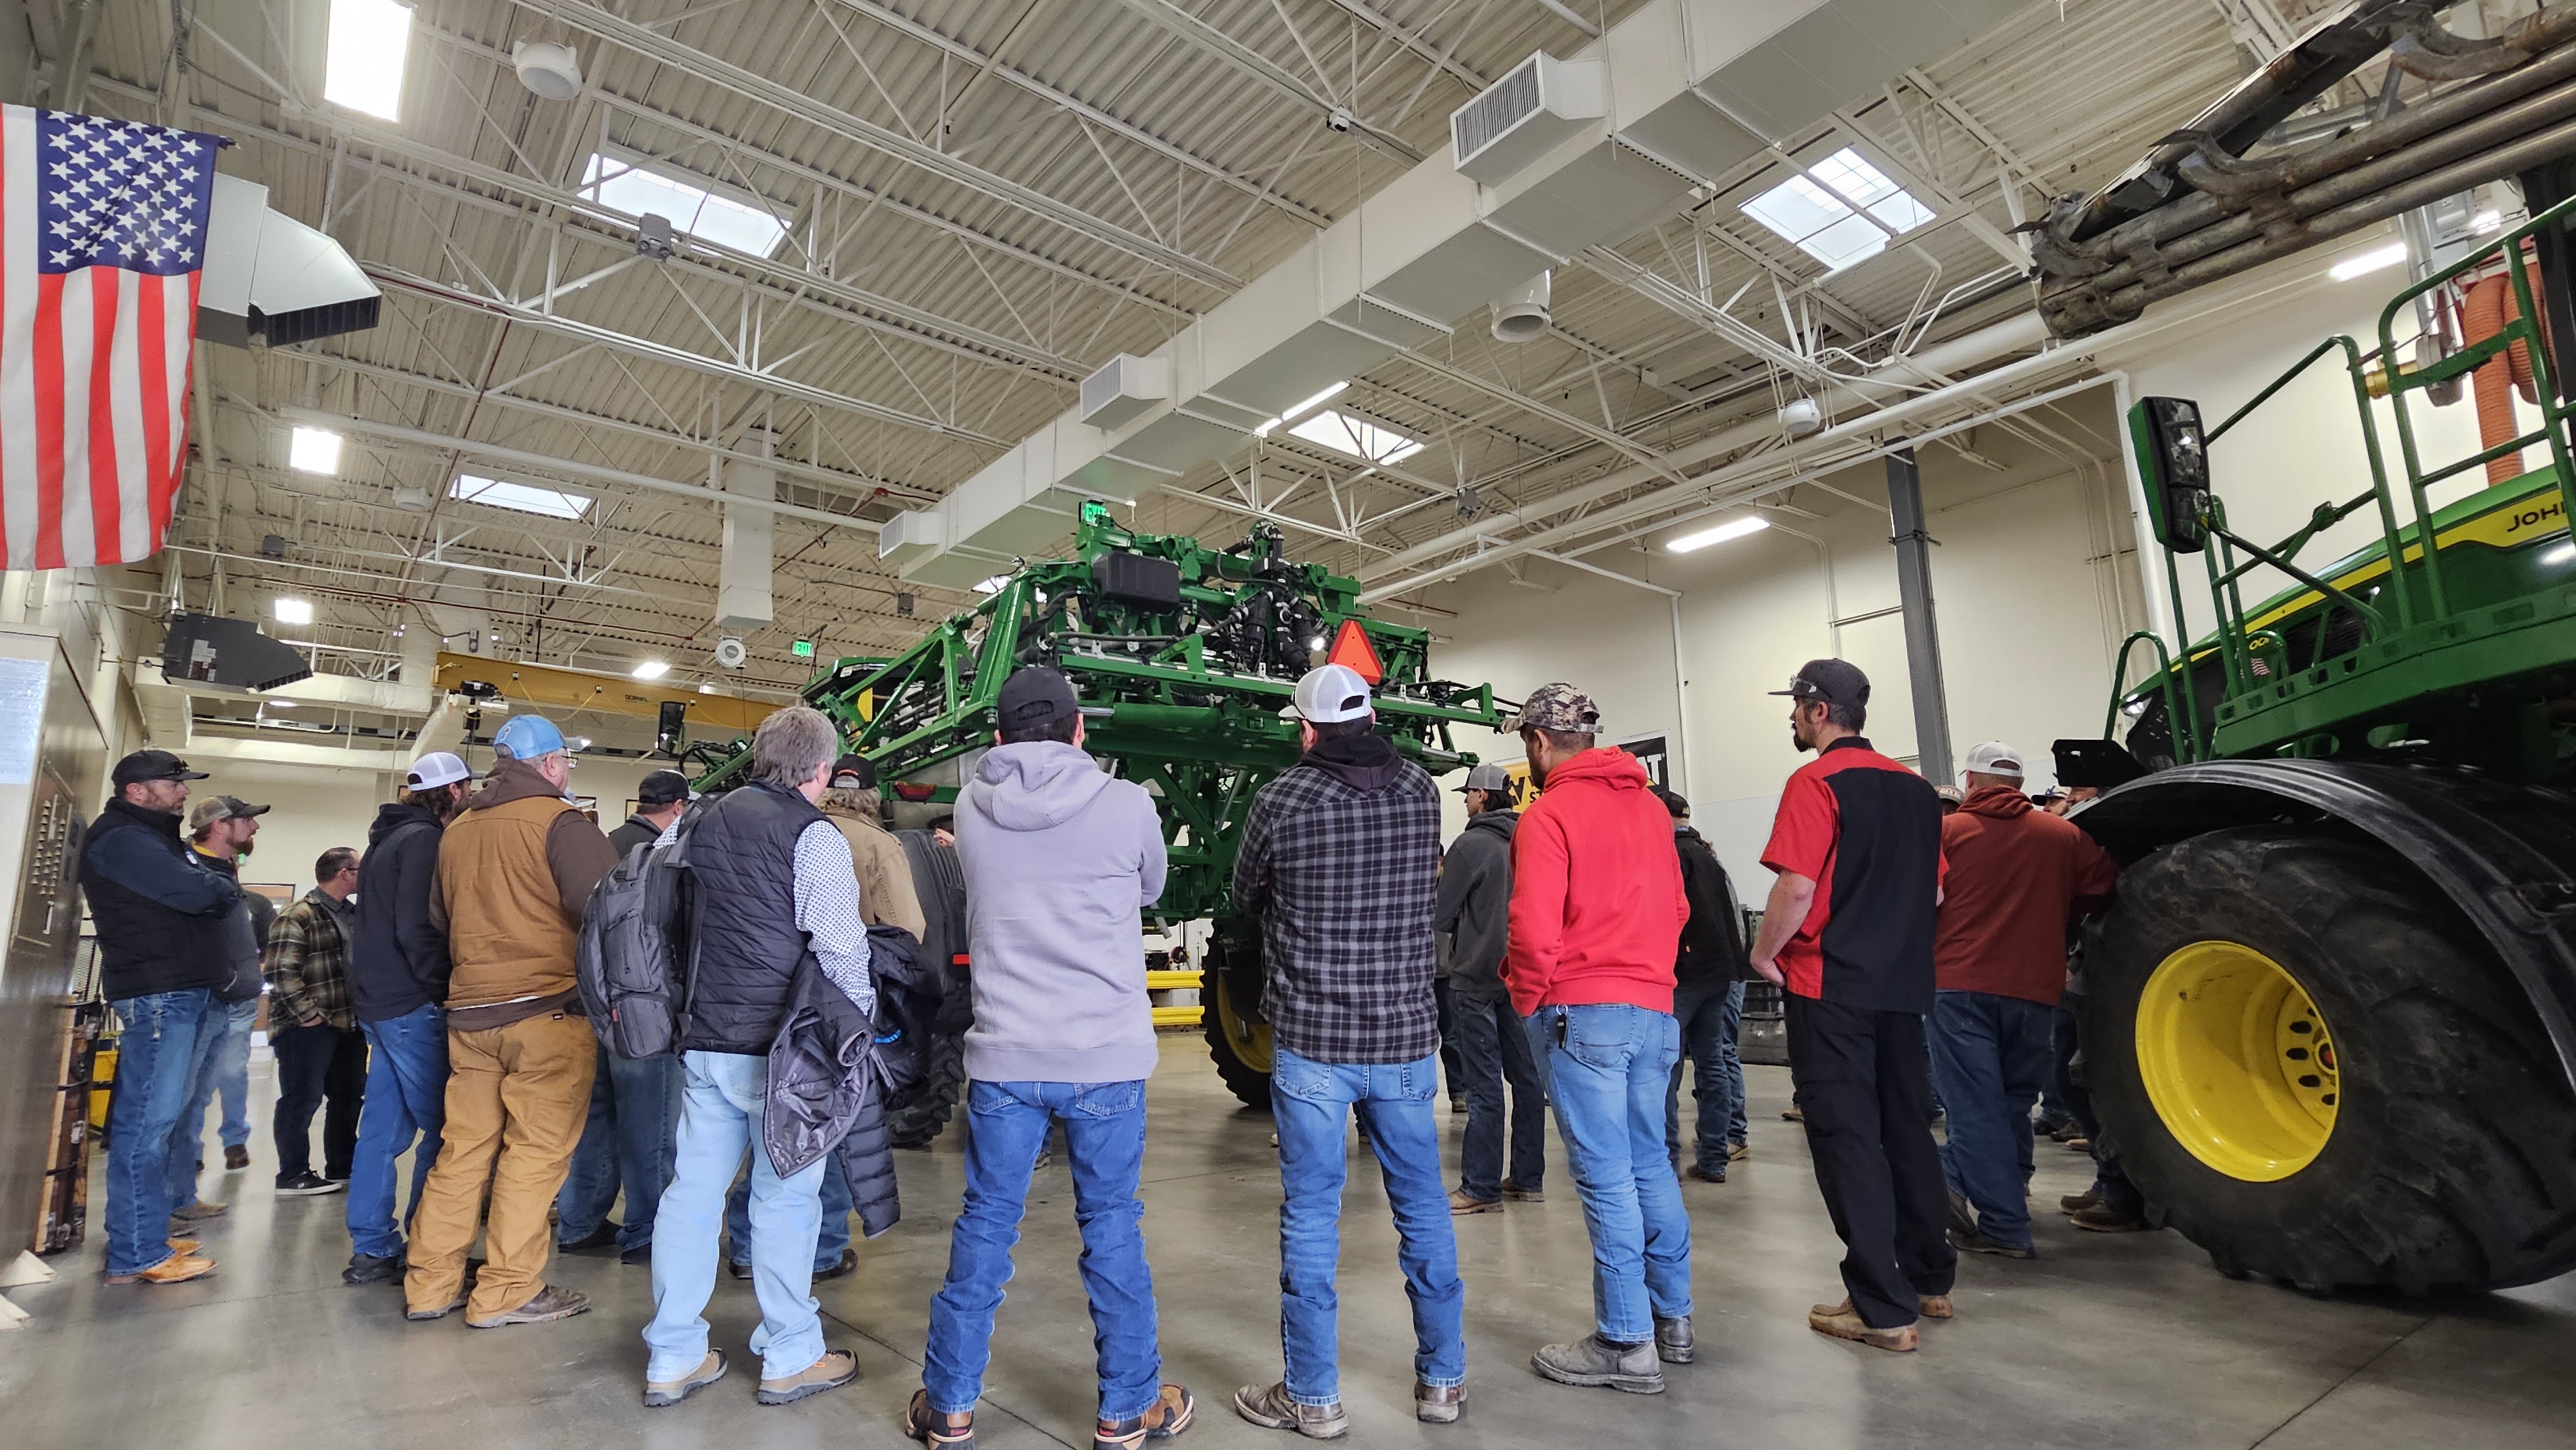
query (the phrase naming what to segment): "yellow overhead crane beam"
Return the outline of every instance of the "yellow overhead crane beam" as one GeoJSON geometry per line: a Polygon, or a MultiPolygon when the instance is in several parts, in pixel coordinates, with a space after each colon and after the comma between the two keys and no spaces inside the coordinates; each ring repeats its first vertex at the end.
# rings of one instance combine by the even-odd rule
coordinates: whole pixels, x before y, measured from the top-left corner
{"type": "Polygon", "coordinates": [[[687,687],[661,686],[618,676],[441,651],[437,657],[436,686],[443,693],[459,693],[468,681],[488,684],[513,704],[549,709],[589,709],[654,719],[665,702],[683,702],[690,725],[713,731],[749,732],[781,705],[723,693],[711,694],[687,687]]]}

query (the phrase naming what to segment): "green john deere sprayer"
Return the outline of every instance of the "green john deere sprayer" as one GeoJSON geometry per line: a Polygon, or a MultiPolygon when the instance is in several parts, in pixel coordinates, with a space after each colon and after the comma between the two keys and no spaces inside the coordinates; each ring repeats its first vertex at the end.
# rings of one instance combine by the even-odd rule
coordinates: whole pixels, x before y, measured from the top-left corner
{"type": "Polygon", "coordinates": [[[2110,1146],[2158,1220],[2186,1233],[2227,1273],[2259,1272],[2319,1292],[2355,1285],[2419,1292],[2511,1286],[2576,1268],[2576,754],[2576,554],[2565,508],[2571,405],[2558,388],[2531,269],[2505,266],[2520,310],[2493,336],[2423,366],[2395,365],[2416,298],[2514,256],[2576,211],[2559,205],[2397,296],[2381,315],[2375,349],[2338,336],[2213,424],[2190,399],[2147,397],[2129,415],[2151,526],[2178,604],[2186,571],[2203,575],[2215,631],[2176,656],[2146,631],[2124,645],[2121,675],[2144,646],[2154,668],[2114,697],[2103,740],[2059,742],[2062,777],[2113,788],[2074,817],[2126,864],[2119,899],[2085,950],[2083,1008],[2089,1085],[2110,1146]],[[2322,502],[2289,537],[2260,543],[2230,530],[2223,493],[2282,487],[2279,478],[2229,476],[2230,431],[2313,366],[2347,373],[2372,477],[2350,498],[2322,502]],[[2455,463],[2424,460],[2411,407],[2511,350],[2528,356],[2541,426],[2455,463]],[[2526,449],[2549,463],[2435,508],[2428,489],[2526,449]],[[2350,516],[2376,523],[2377,541],[2333,562],[2300,561],[2317,535],[2350,516]],[[2395,472],[2369,397],[2383,385],[2393,404],[2395,472]],[[2248,605],[2245,585],[2255,575],[2289,581],[2285,591],[2248,605]]]}
{"type": "MultiPolygon", "coordinates": [[[[980,751],[992,744],[997,695],[1012,669],[1046,663],[1067,673],[1088,710],[1086,747],[1110,769],[1156,794],[1171,868],[1153,918],[1162,923],[1213,921],[1203,971],[1149,973],[1149,987],[1200,989],[1201,1008],[1157,1009],[1159,1018],[1202,1020],[1211,1055],[1229,1088],[1248,1104],[1268,1104],[1271,1037],[1257,1010],[1261,972],[1258,933],[1229,906],[1229,880],[1242,825],[1258,789],[1299,757],[1297,725],[1283,716],[1297,679],[1325,655],[1374,675],[1377,725],[1405,756],[1436,776],[1475,762],[1450,746],[1452,725],[1503,726],[1490,686],[1450,684],[1430,677],[1427,632],[1368,618],[1356,607],[1357,582],[1284,559],[1278,527],[1263,522],[1241,543],[1217,550],[1186,537],[1130,533],[1098,502],[1082,507],[1072,559],[1019,564],[975,609],[948,618],[909,651],[891,660],[845,658],[807,683],[802,699],[838,720],[852,749],[868,756],[903,799],[952,801],[980,751]]],[[[962,1081],[956,1038],[967,1026],[966,960],[955,863],[918,833],[904,832],[935,942],[953,964],[932,1073],[893,1115],[898,1142],[923,1143],[945,1124],[962,1081]]],[[[738,745],[699,749],[698,790],[721,789],[740,777],[749,753],[738,745]]]]}

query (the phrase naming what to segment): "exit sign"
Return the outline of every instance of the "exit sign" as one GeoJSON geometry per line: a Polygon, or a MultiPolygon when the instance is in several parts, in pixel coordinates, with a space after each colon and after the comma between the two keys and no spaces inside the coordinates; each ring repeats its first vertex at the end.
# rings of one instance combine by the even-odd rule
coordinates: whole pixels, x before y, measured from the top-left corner
{"type": "Polygon", "coordinates": [[[811,658],[815,653],[815,643],[809,639],[800,639],[794,641],[791,648],[794,656],[801,658],[811,658]]]}

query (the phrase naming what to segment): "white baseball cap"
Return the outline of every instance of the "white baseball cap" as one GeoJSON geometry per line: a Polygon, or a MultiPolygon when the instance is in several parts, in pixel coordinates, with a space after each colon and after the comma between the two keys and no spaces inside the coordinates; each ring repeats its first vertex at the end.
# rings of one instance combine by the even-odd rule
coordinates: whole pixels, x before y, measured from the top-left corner
{"type": "Polygon", "coordinates": [[[1978,773],[2019,779],[2025,774],[2020,752],[2004,742],[1990,741],[1974,746],[1967,754],[1962,773],[1978,773]]]}
{"type": "Polygon", "coordinates": [[[407,788],[415,790],[430,789],[470,779],[471,773],[460,756],[448,752],[434,752],[417,759],[411,766],[406,779],[407,788]]]}
{"type": "Polygon", "coordinates": [[[1292,706],[1280,712],[1284,718],[1300,718],[1311,723],[1332,723],[1363,718],[1372,712],[1370,689],[1365,679],[1354,669],[1341,664],[1325,664],[1302,676],[1295,689],[1292,706]]]}

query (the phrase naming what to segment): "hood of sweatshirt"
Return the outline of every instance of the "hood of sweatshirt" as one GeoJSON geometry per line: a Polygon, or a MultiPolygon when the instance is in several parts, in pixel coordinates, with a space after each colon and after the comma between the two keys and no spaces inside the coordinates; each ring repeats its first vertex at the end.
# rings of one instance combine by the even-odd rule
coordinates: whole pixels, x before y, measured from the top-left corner
{"type": "Polygon", "coordinates": [[[1512,839],[1519,819],[1519,812],[1515,810],[1494,811],[1488,810],[1468,818],[1465,829],[1472,831],[1481,830],[1499,835],[1506,844],[1512,839]]]}
{"type": "Polygon", "coordinates": [[[966,790],[966,800],[1001,827],[1015,831],[1033,831],[1055,827],[1080,812],[1106,788],[1111,778],[1089,754],[1069,744],[1051,741],[1029,741],[996,746],[984,756],[966,790]]]}
{"type": "Polygon", "coordinates": [[[2035,809],[2028,796],[2019,789],[2011,786],[1995,785],[1982,787],[1968,794],[1960,808],[1960,812],[2004,820],[2017,818],[2035,809]]]}
{"type": "Polygon", "coordinates": [[[442,824],[434,813],[418,805],[401,802],[383,803],[368,829],[367,843],[370,850],[399,828],[416,822],[425,823],[435,828],[441,828],[442,824]]]}
{"type": "Polygon", "coordinates": [[[515,760],[504,760],[496,763],[482,787],[469,798],[464,807],[468,810],[489,808],[532,797],[564,799],[564,792],[551,783],[532,763],[515,760]]]}
{"type": "Polygon", "coordinates": [[[1397,778],[1402,761],[1391,742],[1373,732],[1320,741],[1299,760],[1299,765],[1320,769],[1365,794],[1384,790],[1397,778]]]}
{"type": "Polygon", "coordinates": [[[1542,789],[1553,789],[1563,784],[1578,782],[1593,783],[1615,791],[1645,790],[1651,787],[1651,780],[1636,756],[1615,747],[1597,747],[1582,752],[1557,765],[1549,772],[1542,789]]]}

